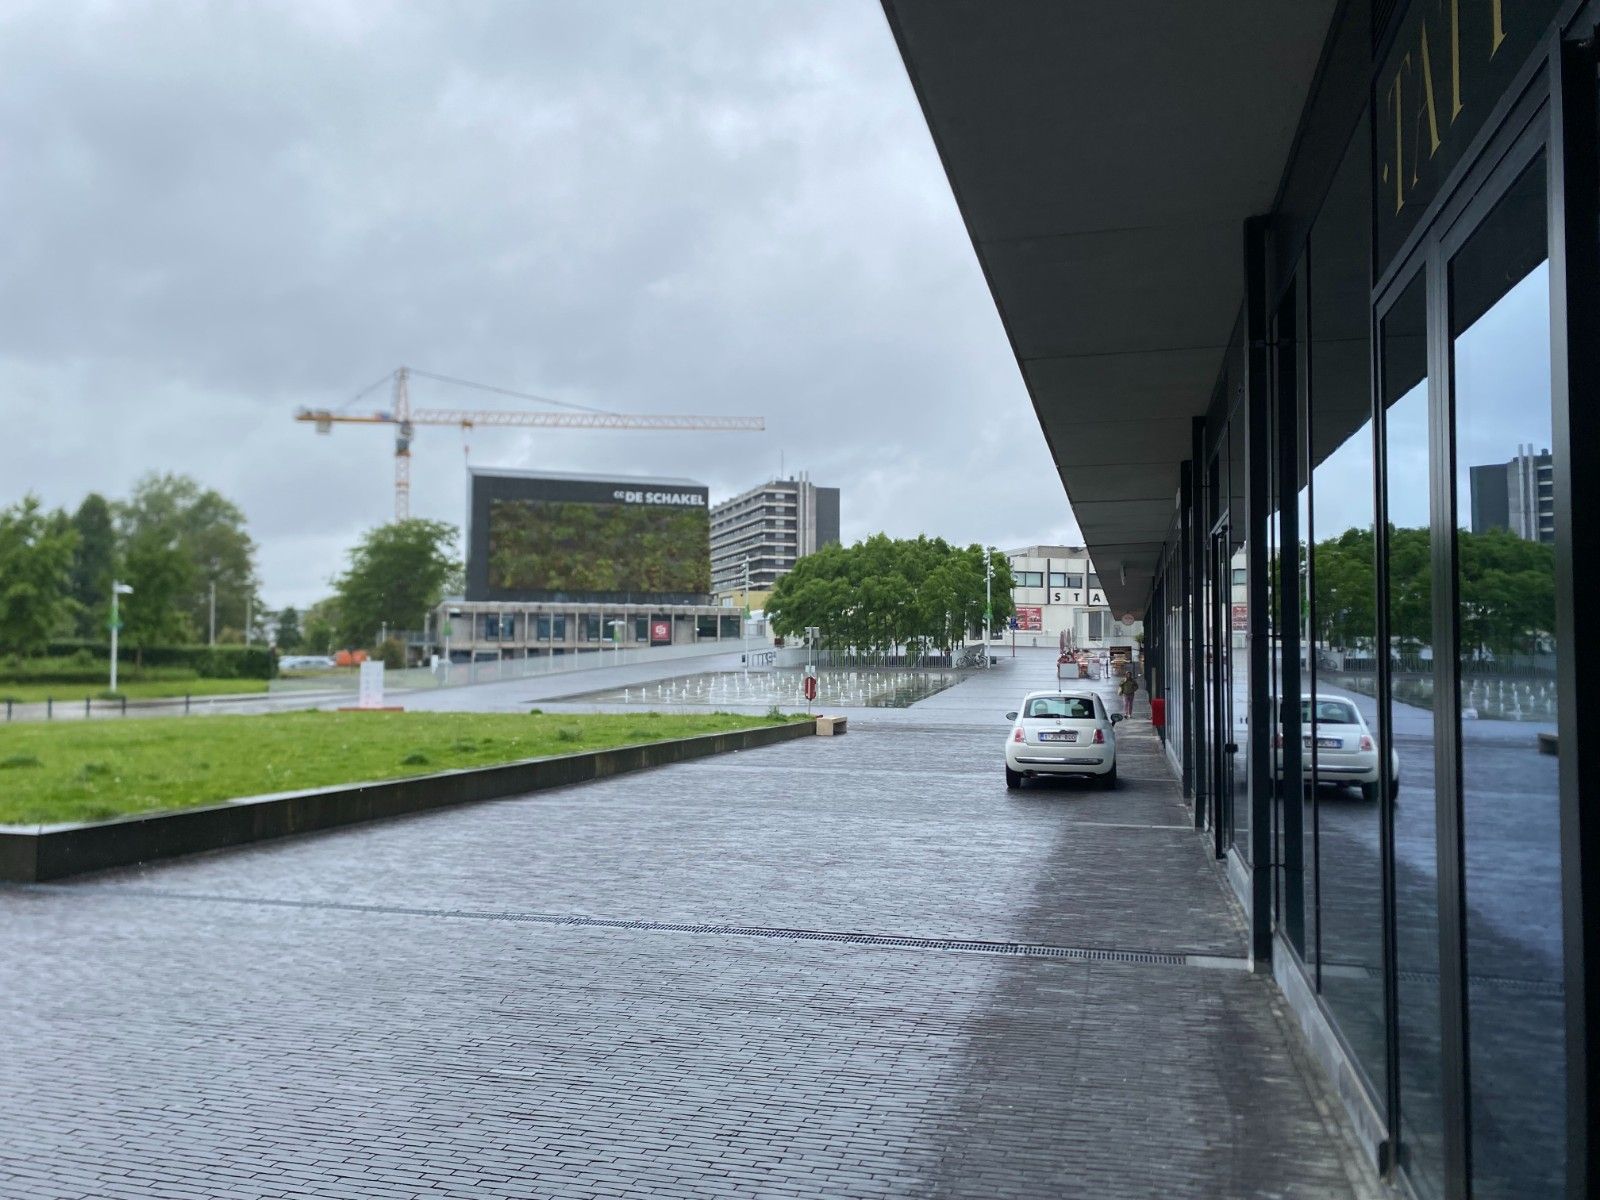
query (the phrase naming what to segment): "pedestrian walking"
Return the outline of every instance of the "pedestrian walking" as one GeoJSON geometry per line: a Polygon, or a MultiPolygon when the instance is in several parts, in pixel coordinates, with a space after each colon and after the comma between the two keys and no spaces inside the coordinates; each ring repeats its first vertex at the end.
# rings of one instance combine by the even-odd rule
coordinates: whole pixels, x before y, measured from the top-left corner
{"type": "Polygon", "coordinates": [[[1123,699],[1123,711],[1125,716],[1133,716],[1134,698],[1138,688],[1137,681],[1130,665],[1118,686],[1118,690],[1123,699]]]}

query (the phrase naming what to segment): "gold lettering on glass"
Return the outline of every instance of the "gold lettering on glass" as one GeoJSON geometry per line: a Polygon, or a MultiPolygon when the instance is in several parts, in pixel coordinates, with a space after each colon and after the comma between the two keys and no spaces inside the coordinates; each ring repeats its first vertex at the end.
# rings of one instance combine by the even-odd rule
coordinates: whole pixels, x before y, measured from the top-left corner
{"type": "Polygon", "coordinates": [[[1506,37],[1503,25],[1503,0],[1491,0],[1492,26],[1492,34],[1490,58],[1497,52],[1506,37]]]}
{"type": "Polygon", "coordinates": [[[1452,100],[1451,123],[1453,124],[1462,111],[1460,61],[1459,0],[1450,0],[1450,36],[1452,100]]]}
{"type": "Polygon", "coordinates": [[[1402,58],[1401,67],[1397,69],[1387,93],[1394,116],[1394,151],[1395,213],[1399,213],[1403,207],[1405,186],[1403,167],[1403,74],[1410,69],[1411,58],[1409,52],[1402,58]]]}
{"type": "MultiPolygon", "coordinates": [[[[1423,83],[1423,103],[1418,112],[1418,123],[1425,111],[1427,117],[1430,135],[1429,159],[1435,155],[1441,144],[1438,129],[1430,49],[1427,24],[1424,19],[1421,29],[1421,56],[1423,83]]],[[[1416,163],[1420,155],[1414,155],[1414,178],[1416,171],[1416,163]]]]}

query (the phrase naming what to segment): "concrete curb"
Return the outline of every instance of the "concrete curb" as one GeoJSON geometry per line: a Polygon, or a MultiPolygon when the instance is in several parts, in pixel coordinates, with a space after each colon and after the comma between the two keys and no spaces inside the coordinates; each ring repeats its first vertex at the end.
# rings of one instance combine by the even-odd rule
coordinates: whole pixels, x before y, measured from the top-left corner
{"type": "Polygon", "coordinates": [[[815,722],[799,722],[416,776],[240,799],[203,807],[124,817],[102,822],[30,827],[0,827],[0,881],[35,882],[385,818],[558,787],[711,755],[761,747],[816,734],[815,722]]]}

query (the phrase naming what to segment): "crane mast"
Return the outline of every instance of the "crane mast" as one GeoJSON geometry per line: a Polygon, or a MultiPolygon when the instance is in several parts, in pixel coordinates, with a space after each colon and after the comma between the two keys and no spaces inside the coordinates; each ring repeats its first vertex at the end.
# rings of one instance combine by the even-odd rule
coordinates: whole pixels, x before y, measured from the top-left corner
{"type": "MultiPolygon", "coordinates": [[[[452,426],[467,430],[478,426],[673,431],[756,432],[765,429],[763,417],[749,417],[631,414],[592,410],[551,412],[499,410],[412,409],[409,392],[411,369],[403,366],[394,371],[392,407],[389,411],[355,412],[302,408],[296,411],[295,420],[313,424],[318,434],[330,433],[334,424],[385,424],[394,425],[395,519],[404,520],[409,518],[411,445],[416,425],[452,426]]],[[[451,381],[508,395],[523,395],[462,380],[451,381]]]]}

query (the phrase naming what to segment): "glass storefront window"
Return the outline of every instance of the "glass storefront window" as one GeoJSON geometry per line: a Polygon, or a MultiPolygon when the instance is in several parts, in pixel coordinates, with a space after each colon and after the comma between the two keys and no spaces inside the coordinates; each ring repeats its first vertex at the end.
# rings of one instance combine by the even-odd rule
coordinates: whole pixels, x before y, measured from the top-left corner
{"type": "Polygon", "coordinates": [[[1386,1048],[1383,973],[1383,885],[1377,703],[1377,623],[1374,436],[1371,398],[1368,275],[1371,211],[1367,180],[1369,142],[1364,126],[1351,143],[1312,231],[1308,258],[1309,454],[1312,465],[1308,650],[1316,702],[1302,703],[1302,746],[1314,783],[1319,988],[1371,1085],[1380,1112],[1385,1108],[1386,1048]]]}
{"type": "Polygon", "coordinates": [[[1305,963],[1314,969],[1319,959],[1318,926],[1321,905],[1318,890],[1318,818],[1315,789],[1311,784],[1310,763],[1304,743],[1310,726],[1300,720],[1300,696],[1313,693],[1316,685],[1316,655],[1312,653],[1310,536],[1312,528],[1312,499],[1308,433],[1311,417],[1308,408],[1309,386],[1299,390],[1294,445],[1296,491],[1295,500],[1295,586],[1297,642],[1297,688],[1286,689],[1281,699],[1280,719],[1284,741],[1284,803],[1301,805],[1302,910],[1304,930],[1301,951],[1305,963]]]}
{"type": "Polygon", "coordinates": [[[1226,741],[1234,747],[1229,775],[1232,844],[1244,862],[1251,863],[1248,743],[1253,731],[1248,728],[1249,665],[1247,559],[1244,536],[1249,524],[1246,508],[1246,481],[1248,477],[1246,438],[1246,409],[1242,400],[1243,388],[1241,383],[1233,388],[1241,401],[1229,423],[1228,439],[1229,475],[1229,504],[1228,541],[1225,547],[1226,561],[1218,585],[1227,595],[1225,642],[1229,661],[1224,702],[1228,715],[1226,741]]]}
{"type": "Polygon", "coordinates": [[[1541,749],[1540,736],[1556,734],[1556,661],[1553,505],[1538,480],[1551,463],[1550,324],[1545,215],[1545,165],[1542,157],[1525,171],[1449,265],[1455,444],[1457,664],[1466,939],[1471,1161],[1474,1197],[1553,1195],[1563,1190],[1565,1133],[1561,897],[1557,758],[1541,749]]]}
{"type": "Polygon", "coordinates": [[[1401,1163],[1417,1192],[1429,1198],[1443,1193],[1441,1035],[1439,989],[1439,927],[1434,759],[1432,616],[1432,571],[1430,551],[1429,442],[1425,284],[1420,276],[1410,284],[1382,319],[1380,352],[1385,423],[1384,447],[1389,690],[1391,698],[1379,744],[1399,764],[1393,823],[1400,1110],[1399,1151],[1401,1163]]]}

